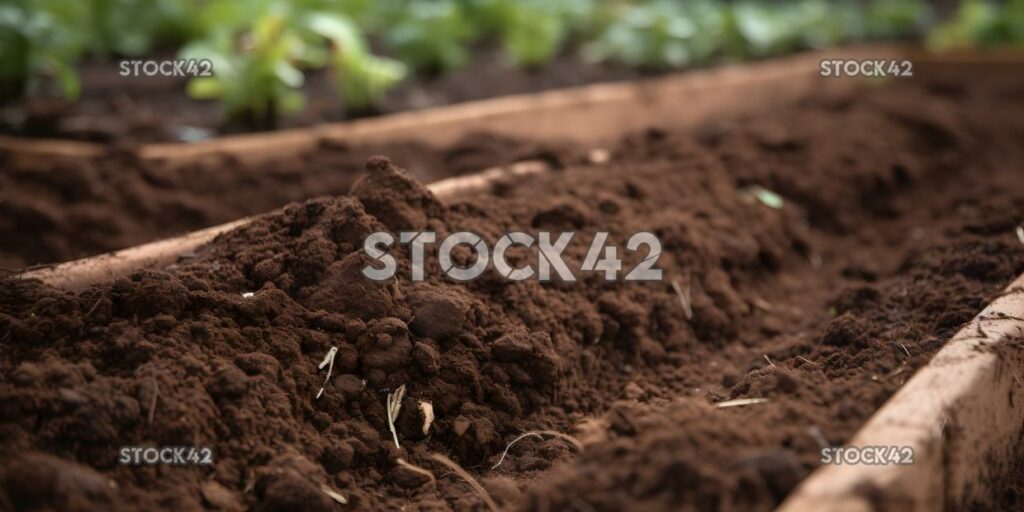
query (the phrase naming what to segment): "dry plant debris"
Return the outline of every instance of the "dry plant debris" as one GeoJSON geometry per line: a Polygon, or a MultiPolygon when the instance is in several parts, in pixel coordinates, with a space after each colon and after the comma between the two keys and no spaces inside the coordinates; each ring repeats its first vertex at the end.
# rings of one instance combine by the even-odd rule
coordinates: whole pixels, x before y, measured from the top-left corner
{"type": "Polygon", "coordinates": [[[386,408],[389,427],[393,437],[394,442],[397,448],[401,448],[397,437],[397,433],[394,422],[400,412],[406,389],[404,384],[396,389],[393,393],[389,393],[386,399],[386,408]]]}
{"type": "Polygon", "coordinates": [[[330,380],[333,369],[334,360],[339,348],[333,345],[318,366],[318,370],[322,370],[326,366],[328,369],[327,374],[325,378],[324,383],[316,395],[317,400],[324,392],[326,387],[330,380]]]}
{"type": "Polygon", "coordinates": [[[427,435],[430,427],[434,419],[434,412],[433,405],[427,401],[419,401],[418,405],[423,415],[424,420],[422,428],[422,434],[427,435]]]}
{"type": "Polygon", "coordinates": [[[502,464],[512,446],[513,446],[521,440],[527,437],[534,437],[543,441],[543,435],[559,438],[569,442],[578,451],[582,451],[584,447],[580,441],[573,437],[560,432],[549,430],[539,430],[526,432],[520,435],[508,444],[498,460],[491,468],[493,470],[502,464]]]}
{"type": "Polygon", "coordinates": [[[491,512],[498,512],[499,508],[487,491],[483,488],[481,484],[460,466],[449,458],[441,454],[433,453],[431,459],[445,466],[467,482],[479,496],[491,512]]]}
{"type": "Polygon", "coordinates": [[[320,489],[322,492],[335,501],[341,504],[348,504],[348,500],[342,495],[336,491],[326,485],[321,484],[320,489]]]}
{"type": "Polygon", "coordinates": [[[715,404],[718,409],[743,406],[761,404],[769,402],[767,398],[744,398],[740,399],[737,399],[720,402],[715,404]]]}
{"type": "Polygon", "coordinates": [[[412,464],[402,458],[397,458],[396,461],[397,464],[417,473],[421,474],[428,477],[431,483],[436,482],[436,479],[433,473],[426,469],[412,464]]]}
{"type": "Polygon", "coordinates": [[[674,279],[670,284],[677,295],[682,308],[683,308],[685,318],[689,321],[693,319],[693,314],[689,289],[684,291],[677,280],[674,279]]]}

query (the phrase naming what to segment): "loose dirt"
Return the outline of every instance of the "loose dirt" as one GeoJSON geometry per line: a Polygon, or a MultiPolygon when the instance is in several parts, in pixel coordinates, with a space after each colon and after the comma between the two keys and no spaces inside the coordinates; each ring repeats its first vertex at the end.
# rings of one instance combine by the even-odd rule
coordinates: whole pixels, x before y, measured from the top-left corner
{"type": "Polygon", "coordinates": [[[128,247],[268,211],[294,201],[320,196],[344,194],[362,173],[366,159],[375,154],[387,154],[424,182],[526,159],[542,159],[556,166],[571,156],[570,145],[529,144],[483,133],[471,134],[448,148],[434,148],[423,144],[398,142],[377,146],[353,146],[325,139],[315,150],[253,164],[228,155],[218,154],[187,162],[140,160],[131,148],[113,149],[93,159],[24,156],[0,151],[0,237],[0,267],[14,269],[30,265],[60,262],[128,247]]]}
{"type": "MultiPolygon", "coordinates": [[[[1024,269],[1024,247],[1014,230],[1023,221],[1024,83],[1016,70],[986,69],[984,82],[960,71],[882,84],[841,95],[825,94],[768,115],[716,121],[692,133],[649,131],[624,139],[606,164],[571,163],[555,173],[513,183],[444,206],[417,179],[376,157],[348,196],[299,202],[217,240],[167,271],[145,271],[74,294],[7,280],[0,294],[0,508],[342,510],[323,489],[334,489],[356,510],[479,510],[484,502],[466,481],[431,456],[442,453],[466,469],[501,507],[523,510],[770,510],[816,467],[822,444],[840,444],[997,292],[1024,269]],[[574,230],[586,243],[595,231],[609,231],[629,269],[643,256],[620,249],[632,231],[654,231],[662,241],[663,283],[610,283],[589,272],[574,283],[507,282],[492,272],[468,284],[444,280],[432,255],[424,283],[409,282],[406,251],[396,251],[400,278],[383,284],[362,279],[362,239],[373,230],[428,229],[443,234],[467,229],[493,240],[509,230],[574,230]],[[121,446],[201,445],[215,450],[213,466],[130,466],[117,463],[121,446]],[[392,442],[384,400],[402,384],[407,391],[395,425],[401,449],[392,442]],[[584,449],[556,436],[524,437],[493,470],[509,442],[534,429],[572,434],[584,449]],[[339,348],[324,396],[315,398],[326,374],[316,368],[331,347],[339,348]],[[753,185],[776,192],[785,203],[778,209],[758,200],[753,185]],[[714,404],[736,398],[763,398],[766,402],[723,409],[714,404]],[[425,432],[422,402],[430,403],[435,417],[425,432]]],[[[588,244],[571,244],[566,259],[580,263],[588,244]]],[[[531,262],[531,251],[509,252],[514,262],[531,262]]]]}

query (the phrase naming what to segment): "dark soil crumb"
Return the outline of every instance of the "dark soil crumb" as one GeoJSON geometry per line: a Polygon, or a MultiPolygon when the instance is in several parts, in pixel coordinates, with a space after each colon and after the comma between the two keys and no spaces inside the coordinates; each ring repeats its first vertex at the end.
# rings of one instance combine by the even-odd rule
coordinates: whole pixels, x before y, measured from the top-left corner
{"type": "MultiPolygon", "coordinates": [[[[519,510],[771,510],[818,464],[819,440],[841,444],[960,327],[1024,268],[1024,250],[1014,233],[1023,213],[1024,118],[1019,73],[990,71],[985,82],[968,81],[964,72],[940,78],[963,85],[957,98],[938,93],[924,77],[813,100],[765,115],[723,123],[714,135],[652,131],[633,135],[617,146],[608,165],[579,165],[442,205],[419,180],[380,158],[350,196],[302,201],[221,237],[172,270],[142,272],[73,294],[8,279],[0,289],[0,500],[4,508],[341,510],[322,489],[324,485],[347,497],[353,510],[477,510],[483,503],[466,482],[432,459],[433,452],[450,457],[477,478],[501,506],[519,510]],[[653,231],[662,240],[664,283],[607,283],[598,275],[583,272],[576,283],[507,282],[492,273],[466,284],[443,280],[435,256],[427,257],[427,282],[410,283],[408,253],[398,250],[399,278],[381,283],[360,278],[362,240],[370,231],[430,228],[440,235],[464,229],[494,240],[506,231],[574,228],[586,239],[567,248],[567,259],[582,261],[592,232],[605,230],[620,248],[633,231],[653,231]],[[121,446],[204,445],[215,450],[214,466],[130,466],[117,463],[121,446]],[[392,441],[384,401],[402,385],[407,391],[395,425],[401,448],[392,441]],[[523,438],[493,470],[510,440],[535,429],[574,435],[584,449],[553,436],[523,438]],[[780,210],[761,203],[749,191],[752,184],[776,191],[785,201],[780,210]],[[323,397],[315,398],[327,374],[316,368],[332,345],[338,349],[323,397]],[[719,410],[713,403],[732,398],[768,398],[768,403],[719,410]],[[672,282],[689,296],[693,319],[688,320],[672,282]],[[435,419],[424,431],[424,403],[429,403],[435,419]],[[398,458],[432,473],[432,479],[398,462],[398,458]]],[[[643,256],[623,250],[625,269],[643,256]]]]}

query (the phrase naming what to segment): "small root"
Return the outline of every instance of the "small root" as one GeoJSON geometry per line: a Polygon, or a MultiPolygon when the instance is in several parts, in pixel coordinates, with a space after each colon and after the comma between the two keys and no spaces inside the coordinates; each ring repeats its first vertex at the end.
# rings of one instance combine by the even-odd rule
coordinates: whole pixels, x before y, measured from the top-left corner
{"type": "Polygon", "coordinates": [[[523,433],[508,444],[496,464],[491,467],[492,471],[502,464],[512,446],[513,446],[521,440],[527,437],[534,437],[543,441],[543,435],[559,438],[569,442],[579,452],[583,450],[583,444],[577,439],[569,435],[560,432],[549,430],[540,430],[536,431],[531,431],[523,433]]]}
{"type": "Polygon", "coordinates": [[[410,470],[423,475],[427,476],[432,483],[436,483],[436,479],[433,473],[426,469],[412,464],[401,458],[396,459],[397,464],[410,470]]]}
{"type": "Polygon", "coordinates": [[[152,425],[159,396],[159,389],[158,382],[154,373],[151,378],[152,378],[153,388],[153,394],[148,411],[147,418],[147,424],[152,425]]]}
{"type": "Polygon", "coordinates": [[[684,317],[689,321],[693,319],[692,301],[691,300],[689,286],[685,291],[680,285],[678,281],[674,279],[670,282],[672,287],[677,296],[684,313],[684,317]]]}
{"type": "Polygon", "coordinates": [[[468,483],[472,487],[491,512],[498,512],[499,508],[492,498],[477,480],[456,463],[447,457],[441,454],[433,453],[430,458],[451,470],[468,483]]]}

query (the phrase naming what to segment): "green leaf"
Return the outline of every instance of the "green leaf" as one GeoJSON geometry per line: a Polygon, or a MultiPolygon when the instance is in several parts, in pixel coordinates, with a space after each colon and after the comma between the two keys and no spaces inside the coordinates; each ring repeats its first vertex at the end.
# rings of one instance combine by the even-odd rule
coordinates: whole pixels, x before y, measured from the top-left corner
{"type": "Polygon", "coordinates": [[[221,97],[224,92],[224,84],[216,77],[199,77],[189,80],[187,87],[187,92],[190,97],[201,100],[214,99],[221,97]]]}

